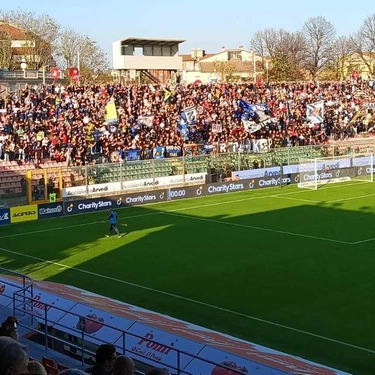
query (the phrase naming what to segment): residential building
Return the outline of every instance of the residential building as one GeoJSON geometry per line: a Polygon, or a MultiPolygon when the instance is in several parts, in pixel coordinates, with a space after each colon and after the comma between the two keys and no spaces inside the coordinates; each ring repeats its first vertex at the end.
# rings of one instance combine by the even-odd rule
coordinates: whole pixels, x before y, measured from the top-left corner
{"type": "Polygon", "coordinates": [[[26,63],[31,70],[39,67],[37,66],[41,59],[36,48],[37,38],[24,30],[7,22],[0,21],[0,69],[6,68],[10,70],[15,70],[20,69],[20,63],[26,63]]]}
{"type": "Polygon", "coordinates": [[[262,58],[251,51],[246,50],[241,46],[237,49],[228,49],[223,46],[221,52],[210,54],[206,54],[205,50],[197,49],[193,49],[190,55],[181,55],[183,61],[182,76],[182,81],[188,84],[198,80],[205,84],[220,81],[225,81],[230,80],[234,81],[243,80],[254,82],[264,78],[264,71],[262,58]]]}

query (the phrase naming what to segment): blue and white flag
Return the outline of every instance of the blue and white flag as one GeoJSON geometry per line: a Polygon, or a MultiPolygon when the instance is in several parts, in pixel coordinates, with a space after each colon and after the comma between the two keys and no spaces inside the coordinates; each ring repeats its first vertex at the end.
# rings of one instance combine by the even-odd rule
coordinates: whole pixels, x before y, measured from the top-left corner
{"type": "Polygon", "coordinates": [[[306,117],[307,121],[309,124],[309,126],[314,126],[315,124],[319,124],[323,122],[324,116],[324,101],[322,100],[314,103],[308,104],[307,103],[306,110],[306,117]]]}
{"type": "Polygon", "coordinates": [[[183,109],[183,114],[185,115],[186,121],[189,126],[198,124],[197,123],[197,111],[195,106],[191,106],[183,109]]]}

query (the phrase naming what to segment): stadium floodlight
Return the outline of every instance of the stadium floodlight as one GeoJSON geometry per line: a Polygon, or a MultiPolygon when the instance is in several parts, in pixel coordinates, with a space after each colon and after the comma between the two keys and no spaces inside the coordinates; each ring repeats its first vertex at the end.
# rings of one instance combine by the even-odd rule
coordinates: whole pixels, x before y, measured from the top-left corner
{"type": "Polygon", "coordinates": [[[337,183],[354,180],[357,181],[362,181],[373,182],[374,162],[374,158],[372,153],[365,154],[351,154],[347,155],[322,158],[308,159],[301,159],[299,163],[299,180],[298,187],[316,190],[318,186],[333,183],[337,183]]]}

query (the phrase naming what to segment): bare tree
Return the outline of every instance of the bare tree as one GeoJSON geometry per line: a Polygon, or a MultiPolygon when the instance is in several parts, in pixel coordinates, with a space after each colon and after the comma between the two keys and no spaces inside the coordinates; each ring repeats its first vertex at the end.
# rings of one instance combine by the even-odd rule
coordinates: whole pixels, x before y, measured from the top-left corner
{"type": "Polygon", "coordinates": [[[265,68],[266,60],[271,59],[272,63],[271,62],[270,76],[271,80],[294,80],[301,79],[303,74],[300,68],[301,61],[303,61],[305,56],[306,46],[305,40],[301,32],[292,33],[281,29],[277,30],[271,29],[268,29],[255,33],[251,41],[251,47],[256,53],[262,57],[263,70],[265,68]]]}
{"type": "Polygon", "coordinates": [[[11,39],[5,32],[0,32],[0,69],[4,68],[11,69],[12,65],[13,50],[12,46],[11,39]]]}
{"type": "Polygon", "coordinates": [[[31,42],[31,43],[22,47],[24,57],[29,69],[39,69],[45,66],[49,66],[52,57],[55,51],[56,50],[60,27],[54,19],[47,15],[36,16],[35,13],[19,10],[16,11],[4,12],[0,11],[0,18],[19,28],[23,31],[19,34],[24,37],[25,41],[31,42]]]}
{"type": "Polygon", "coordinates": [[[375,13],[365,19],[358,32],[351,36],[350,41],[355,53],[366,67],[371,75],[375,75],[375,13]]]}
{"type": "Polygon", "coordinates": [[[317,75],[325,66],[331,62],[332,58],[332,50],[335,40],[336,31],[334,25],[321,16],[310,18],[304,23],[302,30],[306,43],[306,49],[304,66],[310,73],[313,79],[315,79],[317,75]]]}
{"type": "Polygon", "coordinates": [[[346,76],[351,57],[354,51],[350,38],[342,36],[340,36],[335,42],[332,49],[332,62],[331,60],[332,79],[336,79],[343,80],[346,76]]]}
{"type": "Polygon", "coordinates": [[[98,76],[108,72],[109,68],[108,62],[105,54],[95,41],[93,41],[89,38],[78,33],[74,30],[69,28],[64,28],[60,34],[60,41],[57,55],[59,66],[63,69],[67,69],[71,67],[79,67],[81,76],[83,81],[91,80],[98,76]]]}

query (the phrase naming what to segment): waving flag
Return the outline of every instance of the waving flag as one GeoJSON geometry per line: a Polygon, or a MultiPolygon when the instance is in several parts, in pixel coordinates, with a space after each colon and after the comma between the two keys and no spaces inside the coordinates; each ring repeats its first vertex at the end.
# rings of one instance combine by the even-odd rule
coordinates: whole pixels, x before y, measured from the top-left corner
{"type": "Polygon", "coordinates": [[[189,131],[188,124],[182,119],[178,121],[177,130],[182,137],[184,137],[185,140],[188,140],[189,138],[189,131]]]}
{"type": "Polygon", "coordinates": [[[70,68],[69,69],[69,74],[70,78],[74,81],[78,81],[80,78],[80,72],[76,67],[72,67],[70,68]]]}
{"type": "Polygon", "coordinates": [[[50,72],[52,77],[54,81],[60,78],[60,70],[56,67],[52,67],[54,68],[51,68],[50,72]]]}

